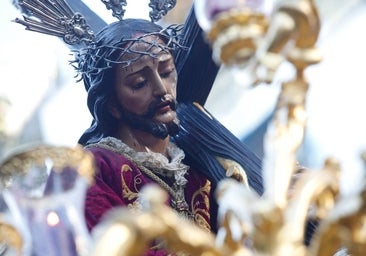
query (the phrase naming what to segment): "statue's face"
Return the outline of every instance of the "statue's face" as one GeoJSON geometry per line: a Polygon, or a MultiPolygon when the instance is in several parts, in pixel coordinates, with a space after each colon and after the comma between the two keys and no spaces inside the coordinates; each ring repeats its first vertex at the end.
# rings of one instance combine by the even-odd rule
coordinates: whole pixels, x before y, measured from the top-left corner
{"type": "MultiPolygon", "coordinates": [[[[176,120],[176,95],[177,73],[175,68],[174,59],[170,53],[163,51],[158,47],[149,45],[139,42],[132,45],[132,50],[137,51],[150,51],[154,53],[155,57],[144,54],[132,53],[124,54],[122,59],[131,58],[135,59],[130,65],[126,66],[119,65],[116,71],[115,96],[117,108],[113,115],[126,124],[132,125],[135,128],[142,128],[137,126],[144,126],[146,122],[162,125],[168,125],[176,120]]],[[[148,39],[157,40],[155,36],[148,39]]],[[[164,44],[159,39],[157,43],[164,44]]]]}

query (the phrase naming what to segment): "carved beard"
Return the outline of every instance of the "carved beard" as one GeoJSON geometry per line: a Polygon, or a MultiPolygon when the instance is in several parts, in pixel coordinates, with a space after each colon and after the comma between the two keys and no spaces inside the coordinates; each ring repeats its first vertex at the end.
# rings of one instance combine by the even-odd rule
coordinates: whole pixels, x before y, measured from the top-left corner
{"type": "MultiPolygon", "coordinates": [[[[135,129],[138,129],[142,131],[147,132],[160,139],[165,139],[169,135],[173,136],[177,134],[179,130],[179,121],[176,117],[172,122],[167,123],[157,122],[152,119],[155,115],[158,109],[158,105],[163,102],[163,99],[157,99],[152,102],[146,112],[140,115],[134,113],[130,111],[125,109],[123,106],[119,105],[118,108],[121,116],[120,121],[121,121],[135,129]]],[[[170,108],[175,111],[177,106],[177,102],[175,99],[171,99],[170,108]]]]}

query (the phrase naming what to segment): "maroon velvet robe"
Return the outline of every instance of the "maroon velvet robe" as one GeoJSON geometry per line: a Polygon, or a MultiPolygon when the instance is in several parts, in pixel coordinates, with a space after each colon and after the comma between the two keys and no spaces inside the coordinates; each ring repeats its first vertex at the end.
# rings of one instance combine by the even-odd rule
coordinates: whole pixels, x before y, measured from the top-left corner
{"type": "MultiPolygon", "coordinates": [[[[86,202],[85,209],[87,225],[90,231],[100,221],[103,214],[113,207],[125,206],[131,208],[136,207],[136,201],[139,192],[143,186],[147,184],[156,183],[139,169],[136,164],[121,154],[99,147],[88,148],[93,154],[96,160],[97,172],[95,178],[95,182],[89,189],[86,196],[86,202]]],[[[188,181],[185,188],[185,199],[189,206],[189,211],[193,214],[195,222],[204,229],[211,230],[210,223],[210,196],[211,190],[209,181],[198,173],[190,169],[185,177],[188,181]]],[[[162,251],[156,251],[150,250],[144,255],[167,255],[162,251]]]]}

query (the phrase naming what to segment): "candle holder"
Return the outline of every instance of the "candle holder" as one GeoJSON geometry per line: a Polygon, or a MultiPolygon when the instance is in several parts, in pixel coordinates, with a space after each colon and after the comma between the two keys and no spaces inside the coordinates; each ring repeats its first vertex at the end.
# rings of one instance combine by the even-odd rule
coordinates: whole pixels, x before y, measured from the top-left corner
{"type": "Polygon", "coordinates": [[[246,66],[255,53],[259,43],[265,34],[268,28],[269,17],[268,16],[271,10],[271,6],[272,1],[265,0],[251,1],[245,1],[231,0],[227,1],[213,0],[198,0],[193,3],[198,23],[202,28],[205,33],[207,40],[211,44],[213,52],[213,59],[218,63],[230,66],[238,66],[242,67],[246,66]]]}
{"type": "Polygon", "coordinates": [[[16,230],[20,233],[21,240],[7,244],[11,247],[16,245],[16,249],[22,255],[52,255],[56,256],[77,255],[88,255],[91,241],[86,226],[84,216],[84,199],[87,187],[93,180],[94,169],[92,156],[84,151],[81,147],[71,148],[40,145],[25,148],[13,154],[2,163],[0,167],[1,185],[3,189],[4,202],[6,203],[13,218],[13,223],[17,223],[16,230]]]}

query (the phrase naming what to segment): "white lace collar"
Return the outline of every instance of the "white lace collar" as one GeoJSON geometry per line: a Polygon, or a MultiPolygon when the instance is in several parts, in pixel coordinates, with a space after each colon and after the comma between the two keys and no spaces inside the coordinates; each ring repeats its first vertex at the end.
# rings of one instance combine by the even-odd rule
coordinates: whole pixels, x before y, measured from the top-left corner
{"type": "Polygon", "coordinates": [[[181,183],[178,185],[183,185],[187,182],[184,176],[190,167],[182,163],[185,156],[184,151],[177,147],[174,143],[170,142],[167,149],[168,154],[171,160],[159,153],[151,152],[153,151],[145,152],[137,152],[124,143],[120,140],[113,137],[106,137],[99,141],[97,144],[105,145],[117,152],[121,154],[125,155],[129,157],[138,164],[150,169],[154,172],[165,176],[172,177],[174,176],[177,183],[181,183]]]}

